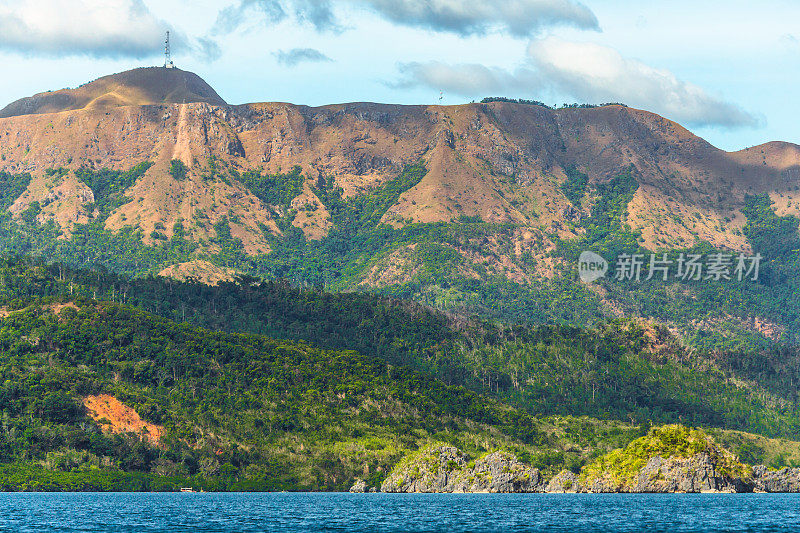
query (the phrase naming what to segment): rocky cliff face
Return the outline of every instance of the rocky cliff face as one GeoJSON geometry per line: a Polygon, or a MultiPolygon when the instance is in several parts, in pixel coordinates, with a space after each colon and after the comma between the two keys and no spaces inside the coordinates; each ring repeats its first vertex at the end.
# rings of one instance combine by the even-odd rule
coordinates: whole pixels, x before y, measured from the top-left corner
{"type": "Polygon", "coordinates": [[[786,468],[771,471],[762,464],[753,468],[754,477],[753,488],[754,492],[779,493],[796,493],[800,492],[800,468],[786,468]]]}
{"type": "Polygon", "coordinates": [[[549,493],[571,493],[584,492],[578,475],[570,471],[565,470],[551,478],[544,487],[544,492],[549,493]]]}
{"type": "Polygon", "coordinates": [[[651,429],[646,435],[633,441],[626,448],[615,450],[597,459],[583,468],[580,478],[581,490],[588,492],[656,492],[740,492],[752,490],[752,469],[738,460],[735,455],[716,443],[713,438],[701,430],[688,428],[681,425],[668,425],[651,429]]]}
{"type": "Polygon", "coordinates": [[[359,479],[353,484],[349,490],[349,492],[354,493],[365,493],[368,489],[366,481],[359,479]]]}
{"type": "Polygon", "coordinates": [[[466,456],[455,447],[442,445],[429,447],[409,458],[397,468],[381,484],[381,492],[415,492],[424,493],[451,492],[457,475],[463,470],[466,464],[466,456]]]}
{"type": "Polygon", "coordinates": [[[637,475],[633,484],[627,485],[604,480],[581,481],[580,477],[572,472],[564,471],[553,477],[544,487],[544,492],[553,493],[616,493],[620,492],[639,493],[692,493],[717,492],[740,493],[758,492],[765,493],[800,493],[800,468],[785,468],[778,470],[771,470],[762,464],[752,468],[752,475],[740,477],[726,475],[718,470],[708,454],[699,454],[693,457],[683,459],[652,457],[637,475]]]}
{"type": "MultiPolygon", "coordinates": [[[[382,483],[380,490],[387,493],[694,493],[800,492],[800,468],[786,468],[779,470],[771,470],[764,466],[749,467],[740,463],[728,452],[714,445],[712,449],[686,456],[674,455],[661,456],[651,447],[653,454],[630,476],[621,477],[611,471],[592,471],[591,466],[579,475],[565,470],[546,481],[538,470],[522,463],[512,453],[496,451],[472,461],[460,450],[452,446],[441,444],[431,445],[402,460],[382,483]]],[[[364,480],[357,480],[350,492],[367,492],[369,488],[364,480]]],[[[618,454],[613,457],[618,460],[626,460],[618,454]]],[[[677,443],[679,449],[684,445],[677,443]]]]}
{"type": "Polygon", "coordinates": [[[472,462],[467,462],[463,453],[453,446],[433,446],[414,456],[393,471],[384,481],[381,486],[381,492],[420,492],[475,493],[479,492],[494,493],[516,493],[541,492],[542,479],[538,470],[522,464],[513,454],[500,451],[493,452],[472,462]]]}
{"type": "Polygon", "coordinates": [[[580,492],[604,493],[615,492],[648,493],[691,493],[714,492],[751,492],[753,487],[752,478],[748,477],[741,478],[722,473],[708,453],[700,453],[689,457],[673,457],[665,458],[658,456],[651,457],[635,476],[632,483],[621,483],[608,478],[601,478],[582,483],[579,487],[580,492]]]}
{"type": "Polygon", "coordinates": [[[475,466],[463,472],[455,484],[453,492],[523,493],[540,491],[543,480],[538,470],[523,464],[519,462],[516,456],[507,452],[496,451],[475,461],[475,466]]]}

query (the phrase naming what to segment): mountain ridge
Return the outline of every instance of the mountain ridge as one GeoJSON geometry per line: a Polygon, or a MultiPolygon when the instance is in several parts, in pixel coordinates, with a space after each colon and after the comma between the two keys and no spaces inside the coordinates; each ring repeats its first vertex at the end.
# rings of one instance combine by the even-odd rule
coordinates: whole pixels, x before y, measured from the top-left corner
{"type": "MultiPolygon", "coordinates": [[[[561,222],[568,203],[557,190],[566,168],[583,168],[592,182],[601,182],[627,168],[635,167],[642,187],[633,205],[629,223],[635,227],[645,226],[649,213],[643,213],[642,205],[668,201],[681,219],[687,218],[697,204],[710,215],[700,225],[700,237],[736,249],[743,249],[742,240],[728,231],[712,231],[725,217],[717,204],[722,195],[737,227],[744,219],[736,214],[746,193],[781,192],[795,183],[796,169],[800,169],[800,149],[790,144],[772,144],[731,153],[719,150],[674,123],[646,112],[624,108],[550,110],[517,104],[472,104],[450,107],[373,104],[341,104],[316,108],[286,104],[249,104],[227,107],[210,107],[201,103],[164,108],[158,125],[159,112],[150,106],[116,108],[103,112],[88,110],[70,112],[58,129],[48,114],[0,119],[0,135],[16,133],[17,147],[5,145],[1,170],[42,172],[46,168],[93,166],[124,169],[145,160],[156,161],[157,180],[163,183],[165,163],[176,158],[191,166],[213,155],[240,169],[260,168],[273,172],[299,165],[312,181],[322,175],[334,175],[347,196],[360,194],[385,181],[405,166],[423,157],[430,166],[428,178],[398,201],[387,216],[425,222],[452,220],[463,214],[497,222],[561,222]],[[758,154],[765,149],[783,153],[766,164],[757,164],[758,154]],[[520,212],[550,199],[552,206],[540,206],[536,218],[520,212]],[[511,187],[500,185],[492,174],[515,177],[511,187]],[[525,206],[521,211],[499,196],[516,196],[525,206]],[[73,129],[69,140],[58,134],[73,129]],[[478,132],[471,131],[470,124],[480,124],[478,132]],[[459,117],[458,127],[447,122],[459,117]]],[[[657,247],[658,239],[678,235],[682,243],[694,240],[686,223],[671,227],[669,217],[662,216],[666,230],[657,235],[646,235],[648,247],[657,247]]],[[[795,198],[791,191],[781,214],[800,214],[789,206],[795,198]]],[[[324,218],[311,224],[318,228],[328,225],[324,218]]],[[[308,190],[303,199],[319,203],[308,190]]]]}
{"type": "MultiPolygon", "coordinates": [[[[754,238],[779,229],[786,238],[798,232],[792,221],[800,216],[800,146],[776,142],[735,152],[721,151],[676,123],[653,113],[617,105],[555,109],[529,104],[497,101],[451,106],[356,103],[312,107],[281,103],[217,105],[206,102],[115,106],[0,118],[0,170],[14,186],[6,194],[3,250],[47,255],[87,267],[96,262],[131,274],[205,272],[233,270],[266,277],[287,277],[297,283],[323,284],[335,290],[371,290],[412,297],[438,307],[468,308],[497,317],[547,313],[547,320],[567,316],[546,300],[566,297],[572,304],[606,316],[642,315],[643,301],[603,287],[576,285],[571,256],[563,251],[571,246],[589,246],[599,223],[625,243],[625,250],[647,252],[713,248],[731,253],[755,253],[754,238]],[[754,234],[754,215],[765,227],[754,234]]],[[[776,337],[792,329],[777,307],[759,308],[750,302],[713,319],[691,317],[698,325],[730,320],[776,337]]],[[[694,292],[675,286],[667,297],[694,292]]],[[[783,289],[761,287],[773,297],[783,289]]]]}

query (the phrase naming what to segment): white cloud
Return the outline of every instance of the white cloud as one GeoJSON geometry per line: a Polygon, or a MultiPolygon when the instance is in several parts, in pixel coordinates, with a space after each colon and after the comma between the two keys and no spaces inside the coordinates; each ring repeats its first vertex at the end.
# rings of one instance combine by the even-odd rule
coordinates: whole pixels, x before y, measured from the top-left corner
{"type": "Polygon", "coordinates": [[[504,69],[476,64],[464,64],[450,65],[439,62],[433,62],[421,63],[415,62],[400,65],[401,81],[392,85],[398,87],[408,87],[416,85],[422,85],[455,93],[464,96],[493,95],[507,91],[528,93],[536,87],[538,82],[535,73],[528,69],[521,69],[512,73],[504,69]]]}
{"type": "MultiPolygon", "coordinates": [[[[158,54],[162,51],[165,30],[171,29],[168,24],[154,16],[141,0],[26,0],[16,1],[0,0],[0,49],[20,53],[56,57],[79,55],[114,58],[126,57],[141,58],[158,54]]],[[[172,29],[175,49],[188,48],[193,54],[213,59],[219,52],[215,43],[207,39],[190,42],[183,34],[172,29]]]]}
{"type": "Polygon", "coordinates": [[[492,29],[499,28],[517,36],[527,36],[535,33],[544,27],[560,25],[567,25],[585,29],[598,29],[598,22],[592,11],[582,4],[572,0],[506,0],[502,1],[484,0],[361,0],[353,3],[362,3],[389,20],[399,24],[467,35],[472,34],[483,34],[492,29]]]}
{"type": "Polygon", "coordinates": [[[793,34],[786,33],[780,36],[779,42],[786,48],[791,49],[797,49],[800,45],[800,40],[793,34]]]}
{"type": "Polygon", "coordinates": [[[551,37],[533,41],[529,46],[526,65],[514,71],[477,65],[447,65],[436,62],[401,64],[401,86],[422,85],[470,97],[476,97],[502,94],[540,99],[543,92],[554,94],[588,103],[622,102],[635,107],[653,111],[690,126],[757,127],[760,120],[736,105],[710,94],[700,87],[679,79],[670,71],[651,67],[640,61],[624,57],[615,49],[595,44],[572,42],[551,37]]]}
{"type": "Polygon", "coordinates": [[[262,20],[272,23],[278,22],[286,18],[287,14],[278,0],[240,0],[238,3],[225,7],[218,13],[216,22],[214,26],[214,33],[230,33],[246,22],[249,14],[257,14],[262,20]]]}
{"type": "Polygon", "coordinates": [[[683,123],[694,126],[752,127],[759,125],[759,120],[738,106],[711,95],[698,86],[679,79],[670,71],[651,67],[640,61],[624,57],[614,49],[596,44],[570,42],[554,38],[531,42],[527,55],[545,80],[561,92],[587,102],[621,101],[629,105],[655,111],[683,123]]]}
{"type": "Polygon", "coordinates": [[[305,62],[331,62],[332,59],[318,50],[310,48],[295,48],[290,50],[279,50],[275,54],[278,63],[288,67],[293,67],[305,62]]]}
{"type": "Polygon", "coordinates": [[[591,10],[576,0],[507,0],[503,1],[483,0],[240,0],[238,4],[223,9],[219,14],[216,27],[217,32],[230,32],[247,19],[247,13],[259,14],[265,21],[274,23],[283,20],[293,13],[298,20],[308,22],[319,30],[341,30],[342,26],[335,16],[336,9],[342,7],[353,7],[367,10],[395,24],[441,32],[449,32],[461,35],[481,35],[495,30],[509,33],[516,36],[528,36],[538,33],[542,28],[562,25],[595,30],[599,29],[598,21],[591,10]]]}

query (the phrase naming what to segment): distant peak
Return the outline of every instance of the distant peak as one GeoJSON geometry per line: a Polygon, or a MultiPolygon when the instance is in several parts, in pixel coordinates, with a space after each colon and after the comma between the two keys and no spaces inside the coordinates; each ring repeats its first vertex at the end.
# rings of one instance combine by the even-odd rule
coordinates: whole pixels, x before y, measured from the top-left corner
{"type": "Polygon", "coordinates": [[[18,100],[0,110],[0,118],[24,115],[60,112],[70,110],[107,108],[120,106],[204,102],[216,105],[226,105],[225,101],[201,78],[193,73],[176,68],[154,67],[143,67],[103,77],[76,88],[43,93],[18,100]]]}

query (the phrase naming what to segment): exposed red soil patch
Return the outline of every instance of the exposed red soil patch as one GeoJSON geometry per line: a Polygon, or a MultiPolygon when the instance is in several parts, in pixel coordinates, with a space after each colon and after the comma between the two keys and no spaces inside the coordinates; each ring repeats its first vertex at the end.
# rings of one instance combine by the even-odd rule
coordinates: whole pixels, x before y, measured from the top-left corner
{"type": "Polygon", "coordinates": [[[103,431],[107,433],[119,434],[124,433],[135,433],[151,443],[157,445],[164,431],[163,426],[152,424],[142,420],[136,411],[122,403],[113,396],[106,394],[87,396],[83,402],[87,409],[91,418],[96,421],[102,421],[103,431]]]}

